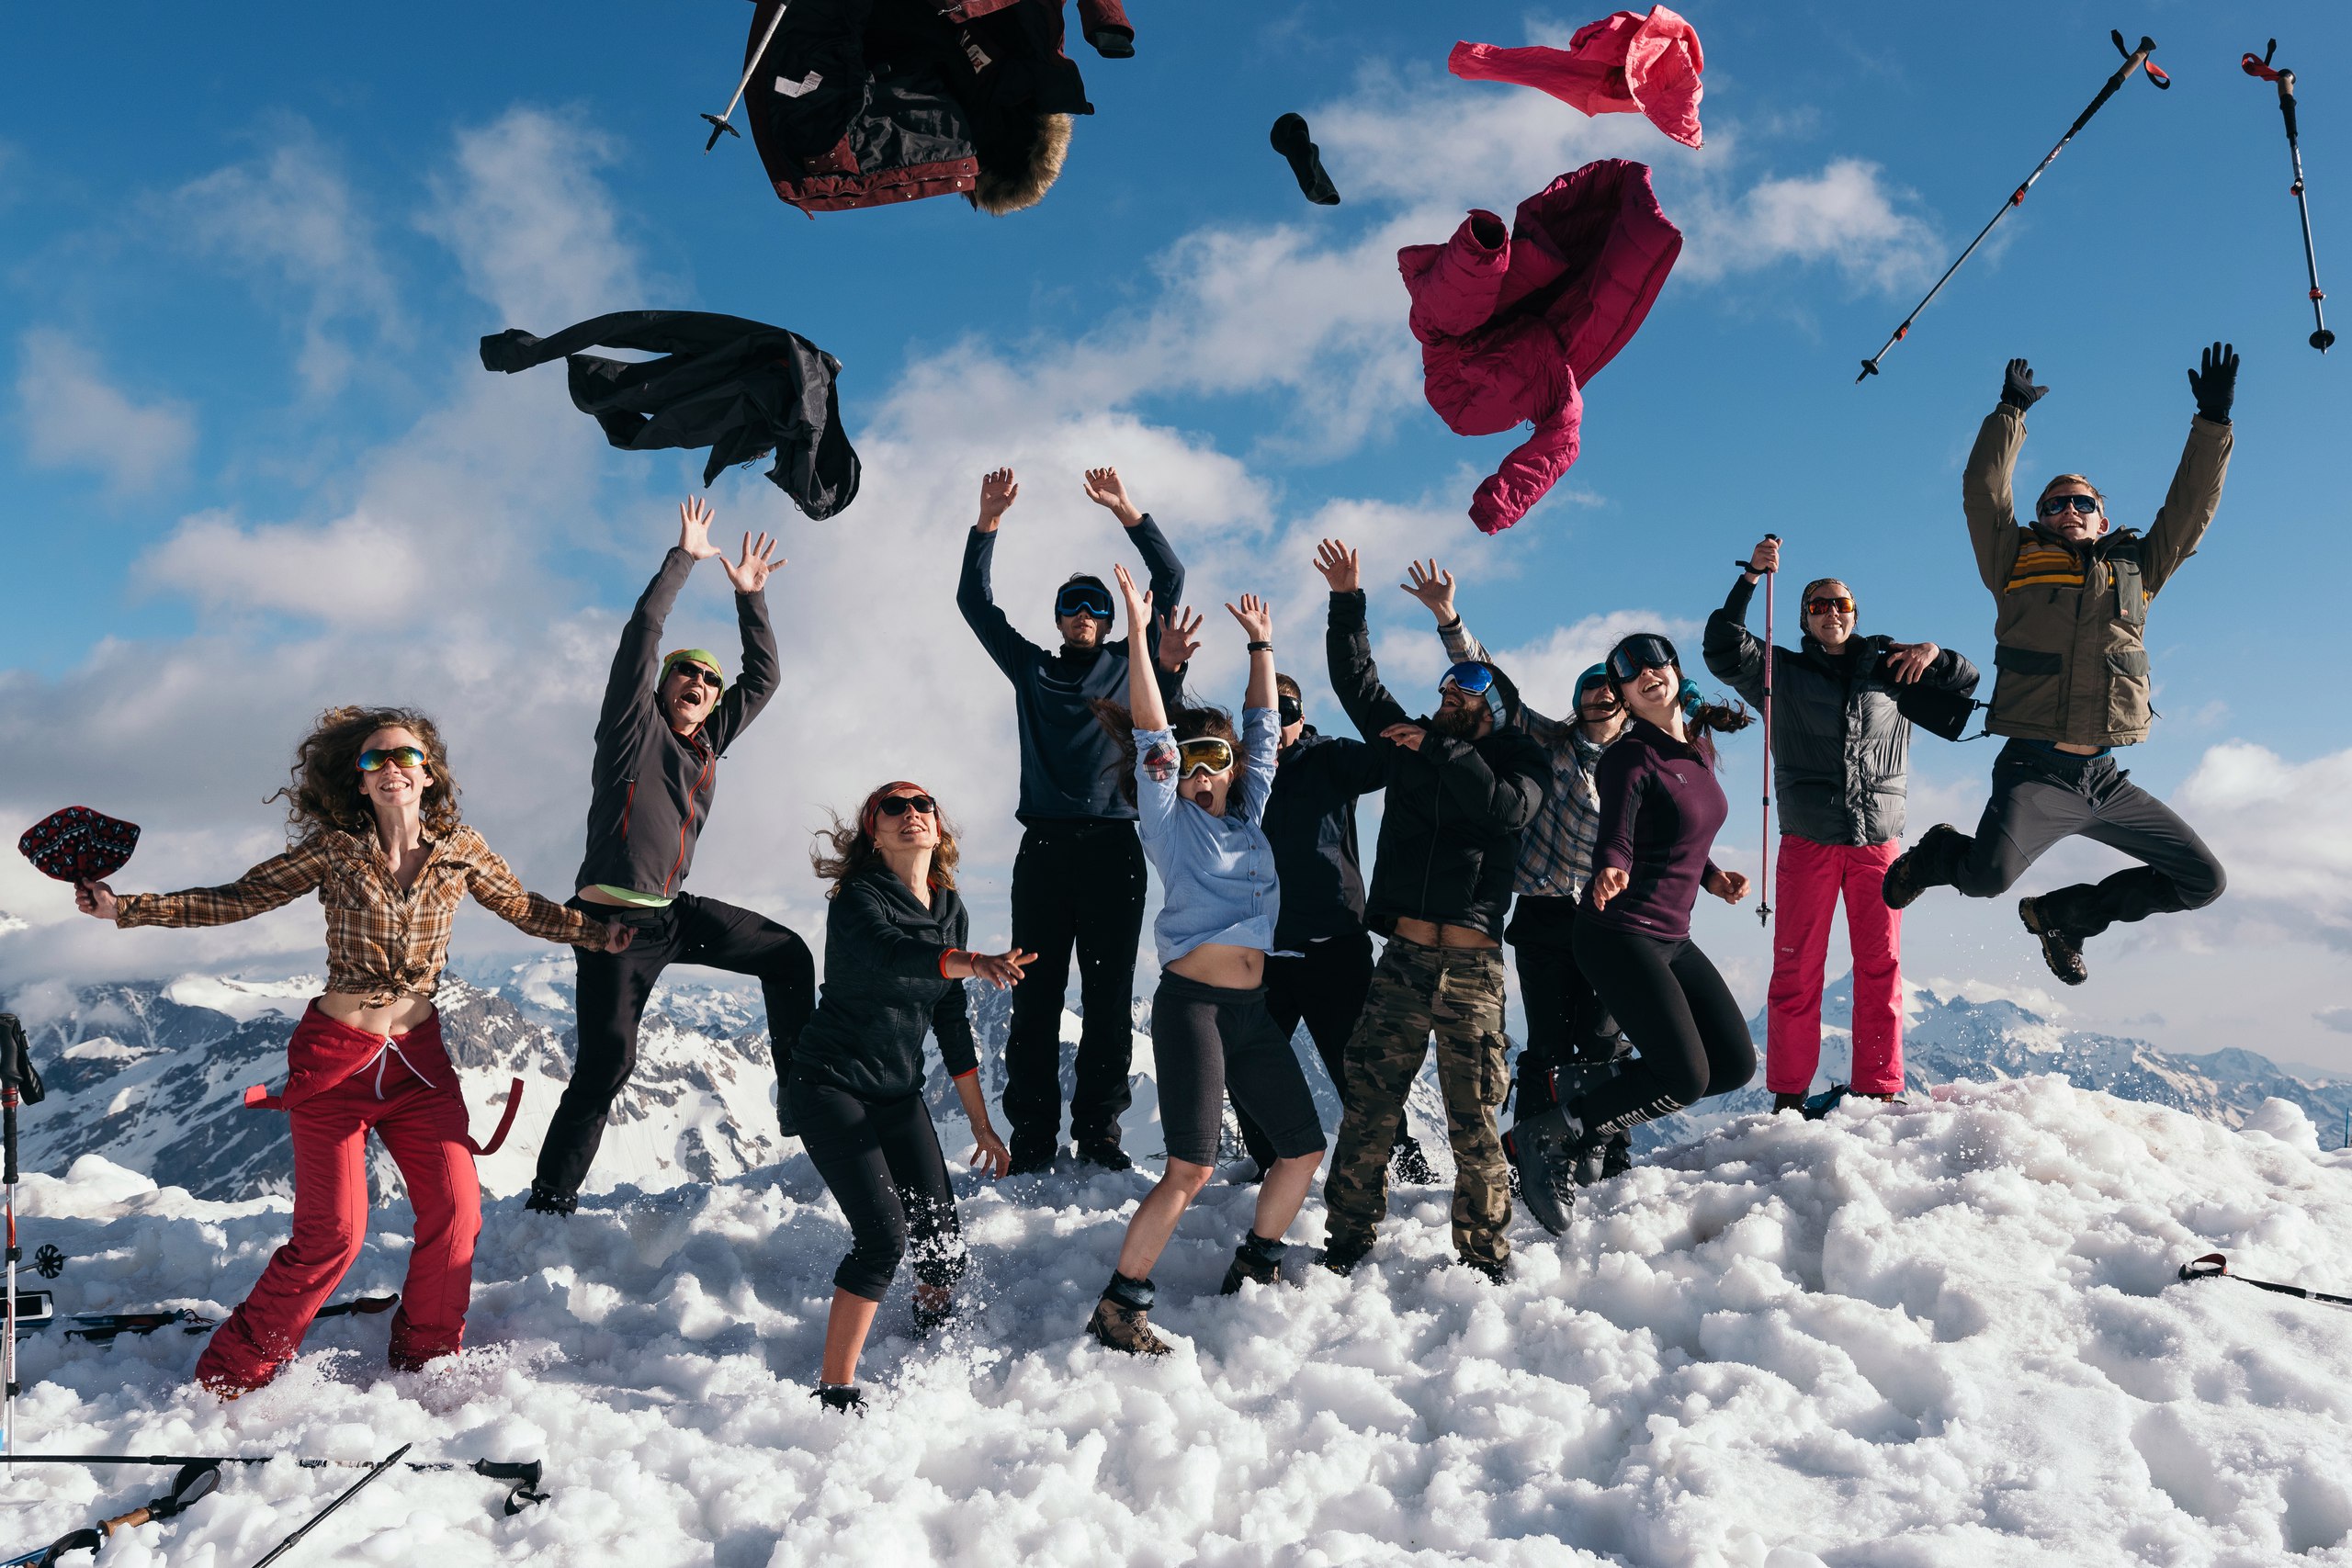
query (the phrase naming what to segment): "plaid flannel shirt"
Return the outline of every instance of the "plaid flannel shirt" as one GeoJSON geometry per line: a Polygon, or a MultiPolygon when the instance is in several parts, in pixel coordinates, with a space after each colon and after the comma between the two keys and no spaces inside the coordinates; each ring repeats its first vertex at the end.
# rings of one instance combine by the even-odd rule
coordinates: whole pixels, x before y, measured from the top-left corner
{"type": "MultiPolygon", "coordinates": [[[[1549,758],[1554,777],[1536,815],[1521,834],[1521,854],[1515,868],[1514,891],[1527,897],[1580,898],[1593,872],[1593,854],[1599,829],[1599,798],[1595,769],[1604,747],[1585,738],[1577,718],[1555,719],[1537,713],[1521,700],[1512,721],[1539,743],[1549,758]]],[[[1450,661],[1494,662],[1458,615],[1452,622],[1438,628],[1450,661]]]]}
{"type": "Polygon", "coordinates": [[[469,892],[485,908],[533,936],[582,947],[601,947],[608,931],[605,923],[525,890],[506,864],[471,827],[461,826],[443,837],[426,839],[430,852],[409,890],[401,892],[376,837],[330,829],[315,834],[229,885],[172,893],[119,896],[117,926],[216,926],[249,919],[317,890],[327,919],[328,991],[366,996],[369,1006],[380,1006],[407,996],[432,998],[445,962],[457,906],[469,892]]]}

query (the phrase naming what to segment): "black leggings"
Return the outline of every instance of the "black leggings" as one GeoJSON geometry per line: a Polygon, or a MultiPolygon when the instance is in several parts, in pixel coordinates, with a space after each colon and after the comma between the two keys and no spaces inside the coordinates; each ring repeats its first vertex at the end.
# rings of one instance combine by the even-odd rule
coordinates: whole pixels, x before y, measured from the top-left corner
{"type": "MultiPolygon", "coordinates": [[[[1374,966],[1370,933],[1360,929],[1351,934],[1306,943],[1300,955],[1269,954],[1265,965],[1265,1009],[1277,1032],[1287,1042],[1303,1021],[1343,1107],[1346,1095],[1345,1048],[1362,1015],[1374,966]]],[[[1272,1141],[1247,1111],[1237,1104],[1234,1111],[1246,1151],[1261,1168],[1271,1168],[1276,1158],[1272,1141]]],[[[1403,1119],[1399,1119],[1399,1143],[1411,1141],[1403,1119]]]]}
{"type": "Polygon", "coordinates": [[[782,1088],[799,1033],[813,1010],[816,987],[811,953],[800,936],[774,920],[719,901],[681,893],[663,909],[619,908],[571,898],[569,907],[634,930],[632,944],[618,954],[575,949],[578,1043],[571,1073],[542,1143],[534,1185],[567,1196],[578,1192],[597,1152],[609,1111],[635,1067],[640,1020],[651,990],[669,964],[690,964],[757,976],[762,983],[774,1061],[782,1088]]]}
{"type": "Polygon", "coordinates": [[[1276,1158],[1323,1153],[1325,1138],[1306,1078],[1286,1036],[1280,1032],[1265,1010],[1263,988],[1216,988],[1164,970],[1152,1004],[1152,1040],[1161,1123],[1169,1158],[1214,1167],[1227,1094],[1262,1128],[1276,1158]]]}
{"type": "Polygon", "coordinates": [[[1552,1105],[1551,1070],[1576,1065],[1611,1062],[1621,1049],[1617,1024],[1577,964],[1574,953],[1577,901],[1565,897],[1520,895],[1504,937],[1513,947],[1526,1017],[1526,1042],[1517,1069],[1517,1114],[1526,1118],[1552,1105]]]}
{"type": "Polygon", "coordinates": [[[872,1101],[838,1088],[797,1077],[786,1088],[806,1151],[845,1215],[852,1231],[853,1247],[833,1275],[837,1288],[867,1300],[880,1302],[911,1241],[916,1278],[927,1286],[950,1287],[960,1278],[967,1262],[947,1171],[928,1108],[920,1092],[889,1100],[872,1101]]]}
{"type": "Polygon", "coordinates": [[[1748,1081],[1757,1066],[1754,1044],[1737,1005],[1713,964],[1692,941],[1665,941],[1607,928],[1588,918],[1577,920],[1574,942],[1576,962],[1639,1053],[1623,1073],[1566,1108],[1582,1122],[1587,1134],[1616,1131],[1673,1112],[1706,1097],[1736,1090],[1748,1081]]]}

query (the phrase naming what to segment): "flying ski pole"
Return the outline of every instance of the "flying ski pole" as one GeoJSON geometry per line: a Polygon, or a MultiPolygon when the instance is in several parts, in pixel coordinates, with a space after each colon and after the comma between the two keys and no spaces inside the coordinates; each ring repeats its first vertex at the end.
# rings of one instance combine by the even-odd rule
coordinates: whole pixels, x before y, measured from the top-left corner
{"type": "Polygon", "coordinates": [[[726,109],[718,117],[705,113],[700,116],[712,127],[705,150],[707,153],[712,150],[722,133],[740,139],[741,133],[729,122],[733,110],[741,100],[761,60],[778,28],[789,3],[779,4],[757,46],[747,61],[742,77],[726,109]]]}
{"type": "Polygon", "coordinates": [[[1905,339],[1915,321],[2007,212],[2022,203],[2032,186],[2072,140],[2136,71],[2143,69],[2156,88],[2169,88],[2169,79],[2149,58],[2156,45],[2154,39],[2143,35],[2136,49],[2127,49],[2120,29],[2109,35],[2124,61],[2056,143],[2018,186],[1874,355],[1862,362],[1857,383],[1879,373],[1881,361],[1891,349],[1905,339]]]}
{"type": "Polygon", "coordinates": [[[282,1556],[312,1529],[364,1488],[401,1460],[413,1445],[404,1443],[401,1448],[375,1465],[356,1482],[254,1564],[254,1568],[264,1568],[282,1556]]]}
{"type": "Polygon", "coordinates": [[[2226,1277],[2265,1291],[2332,1304],[2352,1306],[2352,1296],[2332,1294],[2299,1286],[2254,1279],[2231,1272],[2225,1254],[2214,1253],[2205,1255],[2181,1266],[2177,1275],[2183,1281],[2226,1277]]]}
{"type": "Polygon", "coordinates": [[[2273,68],[2270,63],[2278,43],[2272,38],[2259,60],[2248,51],[2242,58],[2242,68],[2248,75],[2275,84],[2290,155],[2293,176],[2290,191],[2298,203],[2307,269],[2308,296],[2313,309],[2315,328],[2308,342],[2324,354],[2335,342],[2335,334],[2324,326],[2323,302],[2325,297],[2317,280],[2315,254],[2299,146],[2294,72],[2285,67],[2273,68]]]}
{"type": "MultiPolygon", "coordinates": [[[[1777,569],[1766,572],[1765,655],[1763,664],[1762,716],[1763,732],[1763,773],[1758,915],[1760,926],[1769,927],[1772,909],[1770,901],[1770,818],[1773,671],[1774,660],[1774,606],[1777,569]]],[[[1768,534],[1767,538],[1777,544],[1780,536],[1768,534]]]]}

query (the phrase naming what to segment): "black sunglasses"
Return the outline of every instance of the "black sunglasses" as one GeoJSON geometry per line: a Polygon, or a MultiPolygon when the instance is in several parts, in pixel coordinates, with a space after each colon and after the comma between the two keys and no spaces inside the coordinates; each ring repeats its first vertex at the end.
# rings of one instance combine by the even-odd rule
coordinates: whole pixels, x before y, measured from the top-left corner
{"type": "Polygon", "coordinates": [[[896,818],[912,810],[926,816],[936,816],[936,804],[933,796],[920,794],[912,795],[892,795],[885,797],[877,803],[877,809],[881,816],[896,818]]]}
{"type": "Polygon", "coordinates": [[[672,673],[683,673],[692,682],[696,682],[717,689],[723,689],[723,679],[718,673],[704,666],[686,660],[681,660],[672,666],[672,673]]]}
{"type": "Polygon", "coordinates": [[[2084,514],[2097,513],[2100,509],[2099,498],[2092,495],[2066,494],[2044,498],[2038,505],[2041,515],[2051,516],[2070,509],[2084,514]]]}

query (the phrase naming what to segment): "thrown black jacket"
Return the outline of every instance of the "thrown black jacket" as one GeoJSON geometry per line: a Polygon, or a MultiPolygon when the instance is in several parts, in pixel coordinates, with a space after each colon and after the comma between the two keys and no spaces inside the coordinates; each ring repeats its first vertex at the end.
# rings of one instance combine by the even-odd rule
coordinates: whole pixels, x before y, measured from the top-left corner
{"type": "Polygon", "coordinates": [[[1418,750],[1378,738],[1390,724],[1429,724],[1408,714],[1382,685],[1371,652],[1363,592],[1332,593],[1326,645],[1334,692],[1379,762],[1386,794],[1365,919],[1372,931],[1388,936],[1402,917],[1469,927],[1501,939],[1521,834],[1542,802],[1549,773],[1548,759],[1532,738],[1506,723],[1519,704],[1516,689],[1498,672],[1496,688],[1504,700],[1496,728],[1473,742],[1449,738],[1430,728],[1418,750]]]}
{"type": "MultiPolygon", "coordinates": [[[[1891,637],[1854,637],[1844,654],[1831,655],[1807,632],[1798,650],[1772,648],[1772,772],[1781,831],[1822,844],[1867,845],[1899,840],[1905,829],[1908,749],[1913,726],[1897,707],[1904,692],[1886,670],[1891,637]]],[[[1705,627],[1702,648],[1706,667],[1753,705],[1762,705],[1765,645],[1743,625],[1755,588],[1743,574],[1705,627]]],[[[1955,650],[1943,649],[1921,675],[1917,687],[1967,695],[1980,679],[1974,665],[1955,650]]]]}
{"type": "Polygon", "coordinates": [[[925,1078],[922,1045],[927,1029],[935,1035],[947,1072],[959,1077],[976,1069],[977,1058],[964,982],[943,976],[941,963],[947,951],[965,947],[968,915],[954,889],[933,888],[928,909],[888,865],[877,861],[844,882],[831,899],[827,917],[823,985],[820,1000],[793,1049],[793,1071],[873,1101],[897,1099],[919,1091],[925,1078]]]}
{"type": "Polygon", "coordinates": [[[690,737],[673,732],[659,705],[658,682],[662,626],[695,561],[682,547],[672,547],[636,606],[619,640],[597,726],[585,853],[574,886],[605,884],[651,895],[674,896],[686,878],[699,830],[710,809],[718,758],[763,708],[778,682],[777,654],[763,593],[735,595],[742,644],[742,667],[702,726],[690,737]]]}
{"type": "Polygon", "coordinates": [[[1360,741],[1325,735],[1307,725],[1295,743],[1282,750],[1261,825],[1272,847],[1281,895],[1274,945],[1278,951],[1299,951],[1309,942],[1351,935],[1363,929],[1365,889],[1361,869],[1355,805],[1359,796],[1385,787],[1385,766],[1372,748],[1360,741]]]}
{"type": "Polygon", "coordinates": [[[776,453],[768,476],[810,519],[827,519],[850,505],[859,488],[860,462],[841,424],[836,383],[841,363],[802,336],[753,320],[701,312],[637,310],[598,316],[541,340],[517,328],[481,339],[481,355],[485,369],[514,373],[567,356],[570,394],[576,407],[596,419],[613,446],[634,450],[710,447],[703,479],[707,487],[723,468],[776,453]],[[576,352],[594,344],[664,355],[650,362],[622,362],[576,352]]]}

